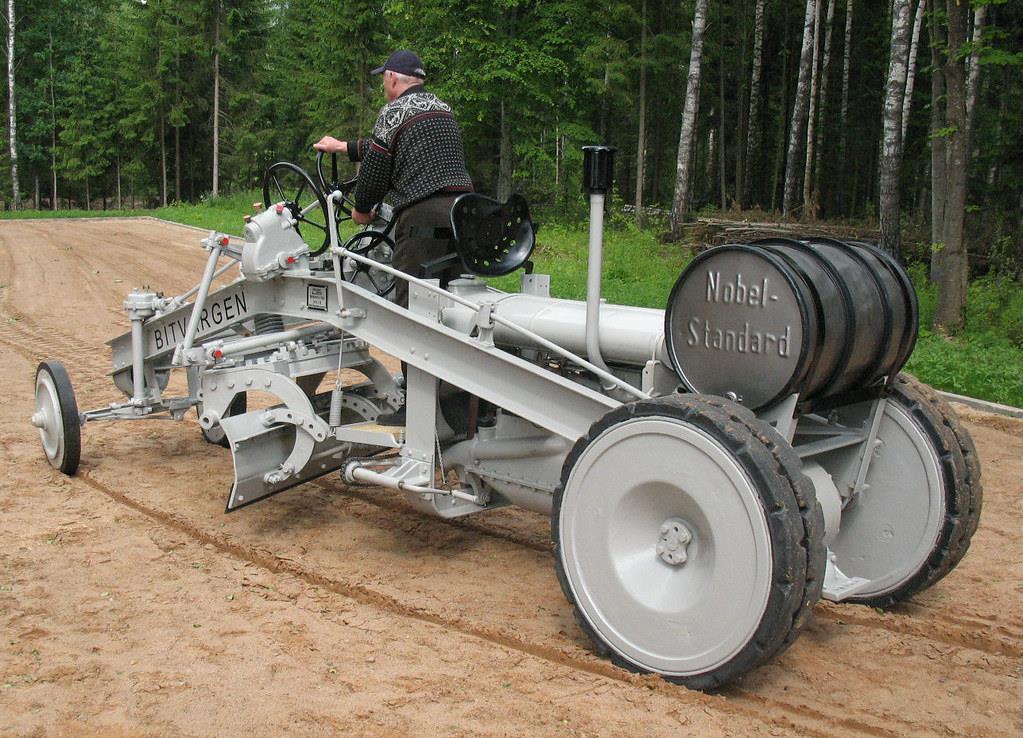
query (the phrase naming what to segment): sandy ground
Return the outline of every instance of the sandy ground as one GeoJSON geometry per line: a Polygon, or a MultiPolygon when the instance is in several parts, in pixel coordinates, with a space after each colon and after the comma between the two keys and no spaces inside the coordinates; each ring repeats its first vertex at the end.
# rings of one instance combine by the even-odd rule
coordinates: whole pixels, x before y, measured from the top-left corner
{"type": "Polygon", "coordinates": [[[761,735],[1023,735],[1023,423],[959,408],[980,448],[986,508],[971,550],[955,573],[889,614],[851,605],[819,604],[814,622],[786,654],[717,695],[705,695],[617,669],[590,652],[555,581],[546,518],[518,510],[501,510],[453,523],[413,514],[392,492],[347,488],[335,474],[228,516],[223,511],[232,473],[229,452],[205,444],[192,417],[181,423],[92,424],[84,429],[82,471],[70,480],[48,467],[31,425],[34,368],[40,359],[60,359],[69,367],[82,409],[121,399],[108,378],[107,340],[127,326],[119,305],[132,285],[150,284],[173,295],[191,286],[205,260],[195,230],[142,221],[0,222],[0,573],[0,735],[761,735]]]}

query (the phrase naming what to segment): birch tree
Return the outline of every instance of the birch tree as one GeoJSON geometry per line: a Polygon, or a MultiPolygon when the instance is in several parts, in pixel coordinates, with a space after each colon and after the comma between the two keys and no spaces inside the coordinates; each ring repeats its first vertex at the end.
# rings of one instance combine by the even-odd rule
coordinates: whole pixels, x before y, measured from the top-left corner
{"type": "Polygon", "coordinates": [[[984,5],[976,8],[974,12],[974,18],[972,38],[972,48],[969,60],[966,94],[967,118],[972,132],[979,83],[980,67],[980,51],[984,27],[986,20],[988,6],[984,5]]]}
{"type": "Polygon", "coordinates": [[[9,140],[12,186],[12,209],[17,211],[20,207],[20,195],[18,175],[18,162],[17,139],[15,81],[15,31],[16,21],[14,0],[8,0],[6,17],[8,29],[7,40],[7,54],[9,118],[9,140]]]}
{"type": "Polygon", "coordinates": [[[915,84],[916,65],[923,18],[926,11],[926,0],[919,0],[915,15],[909,53],[907,76],[902,115],[901,137],[904,143],[907,135],[915,84]]]}
{"type": "Polygon", "coordinates": [[[692,209],[692,192],[693,146],[696,130],[696,118],[700,85],[703,41],[707,18],[707,0],[696,0],[692,30],[690,58],[677,157],[676,180],[670,222],[672,235],[678,237],[686,214],[692,209]]]}
{"type": "Polygon", "coordinates": [[[800,191],[800,175],[803,169],[805,152],[805,140],[809,103],[817,0],[807,0],[806,4],[799,72],[796,92],[789,129],[783,202],[783,216],[791,216],[798,205],[797,199],[800,191]]]}
{"type": "Polygon", "coordinates": [[[212,159],[212,176],[211,197],[217,197],[219,193],[220,163],[220,144],[219,140],[220,128],[220,38],[221,4],[219,0],[214,4],[214,34],[213,57],[213,80],[212,159]]]}
{"type": "Polygon", "coordinates": [[[756,0],[754,23],[754,36],[747,132],[744,176],[740,188],[742,202],[745,204],[750,202],[754,164],[758,157],[762,138],[760,120],[761,84],[764,26],[764,12],[765,0],[756,0]]]}
{"type": "Polygon", "coordinates": [[[879,169],[879,211],[881,247],[893,255],[898,255],[900,251],[900,178],[902,155],[902,140],[901,135],[903,106],[907,77],[907,59],[910,30],[910,0],[895,0],[893,8],[893,18],[889,65],[882,119],[882,136],[879,169]]]}
{"type": "Polygon", "coordinates": [[[804,217],[812,219],[816,217],[816,205],[814,201],[812,182],[812,176],[814,159],[815,127],[818,102],[819,76],[819,68],[818,64],[820,49],[821,0],[816,0],[813,51],[812,55],[809,106],[807,120],[806,151],[803,186],[804,217]]]}
{"type": "Polygon", "coordinates": [[[645,223],[643,212],[643,194],[645,174],[646,142],[646,50],[647,28],[647,0],[642,0],[641,9],[640,66],[639,97],[636,166],[636,179],[634,209],[635,221],[638,226],[642,227],[645,223]]]}
{"type": "Polygon", "coordinates": [[[833,21],[835,12],[836,0],[828,0],[827,15],[825,25],[825,33],[823,53],[820,75],[819,113],[816,128],[817,132],[815,146],[812,177],[811,199],[817,204],[818,191],[820,180],[823,155],[829,81],[830,62],[831,58],[833,21]]]}
{"type": "Polygon", "coordinates": [[[845,15],[842,81],[839,131],[840,141],[839,145],[840,155],[840,169],[844,171],[846,166],[848,111],[852,33],[853,9],[853,0],[847,0],[845,15]]]}

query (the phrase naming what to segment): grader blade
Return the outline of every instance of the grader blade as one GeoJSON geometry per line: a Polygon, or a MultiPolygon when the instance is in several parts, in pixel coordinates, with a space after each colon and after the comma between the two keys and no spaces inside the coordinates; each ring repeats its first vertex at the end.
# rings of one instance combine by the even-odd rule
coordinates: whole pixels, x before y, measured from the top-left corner
{"type": "Polygon", "coordinates": [[[310,434],[293,424],[275,423],[268,428],[264,420],[271,411],[283,411],[284,405],[270,410],[259,410],[234,417],[224,418],[220,424],[228,439],[233,457],[235,476],[225,510],[230,512],[339,469],[347,458],[351,445],[329,437],[317,442],[310,434]],[[289,469],[289,459],[309,459],[300,467],[289,469]]]}

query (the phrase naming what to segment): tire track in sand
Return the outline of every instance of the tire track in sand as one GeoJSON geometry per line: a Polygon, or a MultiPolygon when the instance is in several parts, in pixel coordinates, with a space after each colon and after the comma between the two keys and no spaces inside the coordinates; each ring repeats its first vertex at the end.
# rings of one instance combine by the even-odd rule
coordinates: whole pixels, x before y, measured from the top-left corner
{"type": "MultiPolygon", "coordinates": [[[[432,625],[590,675],[605,678],[646,691],[651,691],[703,705],[711,709],[755,719],[781,729],[824,738],[848,732],[885,738],[905,734],[873,722],[848,716],[838,717],[797,704],[737,690],[730,696],[714,696],[692,691],[665,681],[658,676],[634,674],[602,660],[577,656],[548,645],[527,641],[505,632],[414,606],[355,581],[329,576],[309,568],[295,560],[242,544],[228,537],[203,528],[173,513],[154,508],[94,478],[87,471],[81,471],[72,481],[80,481],[94,490],[165,527],[172,529],[233,558],[274,573],[288,574],[310,585],[400,617],[432,625]],[[782,714],[764,714],[765,705],[782,714]],[[833,732],[836,727],[843,729],[839,733],[833,732]]],[[[906,722],[906,727],[921,728],[920,724],[906,722]]]]}

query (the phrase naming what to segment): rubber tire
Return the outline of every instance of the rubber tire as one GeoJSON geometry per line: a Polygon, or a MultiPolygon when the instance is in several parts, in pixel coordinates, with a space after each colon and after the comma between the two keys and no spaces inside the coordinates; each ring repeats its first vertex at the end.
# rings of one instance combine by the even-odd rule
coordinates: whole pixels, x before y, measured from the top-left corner
{"type": "Polygon", "coordinates": [[[979,523],[983,495],[979,460],[973,440],[947,402],[931,388],[907,374],[899,374],[893,383],[889,401],[898,403],[909,412],[930,440],[938,458],[945,485],[945,515],[935,544],[925,564],[896,590],[875,596],[849,598],[848,602],[882,608],[888,608],[935,584],[955,568],[965,555],[979,523]]]}
{"type": "Polygon", "coordinates": [[[50,376],[56,390],[61,417],[63,438],[63,454],[58,464],[51,462],[53,466],[66,475],[73,476],[78,470],[81,454],[81,426],[79,412],[73,388],[68,374],[63,364],[58,361],[44,361],[38,365],[36,373],[37,380],[40,373],[46,371],[50,376]]]}
{"type": "Polygon", "coordinates": [[[624,404],[599,419],[575,444],[565,460],[553,503],[552,528],[556,573],[565,596],[573,606],[575,618],[599,655],[632,672],[650,672],[614,651],[591,626],[576,603],[562,562],[559,523],[564,491],[575,462],[590,443],[616,424],[639,417],[665,417],[679,420],[703,431],[734,454],[734,459],[755,484],[764,504],[773,550],[773,581],[762,621],[750,641],[734,658],[712,671],[690,676],[664,676],[667,680],[696,690],[712,690],[734,681],[789,648],[811,617],[814,604],[820,599],[826,561],[823,514],[812,483],[801,471],[801,462],[787,442],[774,429],[745,408],[723,398],[689,393],[624,404]]]}
{"type": "MultiPolygon", "coordinates": [[[[204,439],[208,443],[225,448],[230,448],[230,443],[219,424],[208,430],[204,428],[200,425],[200,429],[204,439]]],[[[247,411],[247,397],[246,393],[242,392],[235,395],[228,407],[225,417],[231,417],[243,414],[247,411]]],[[[202,413],[201,406],[197,406],[196,411],[197,417],[201,417],[202,413]]]]}

